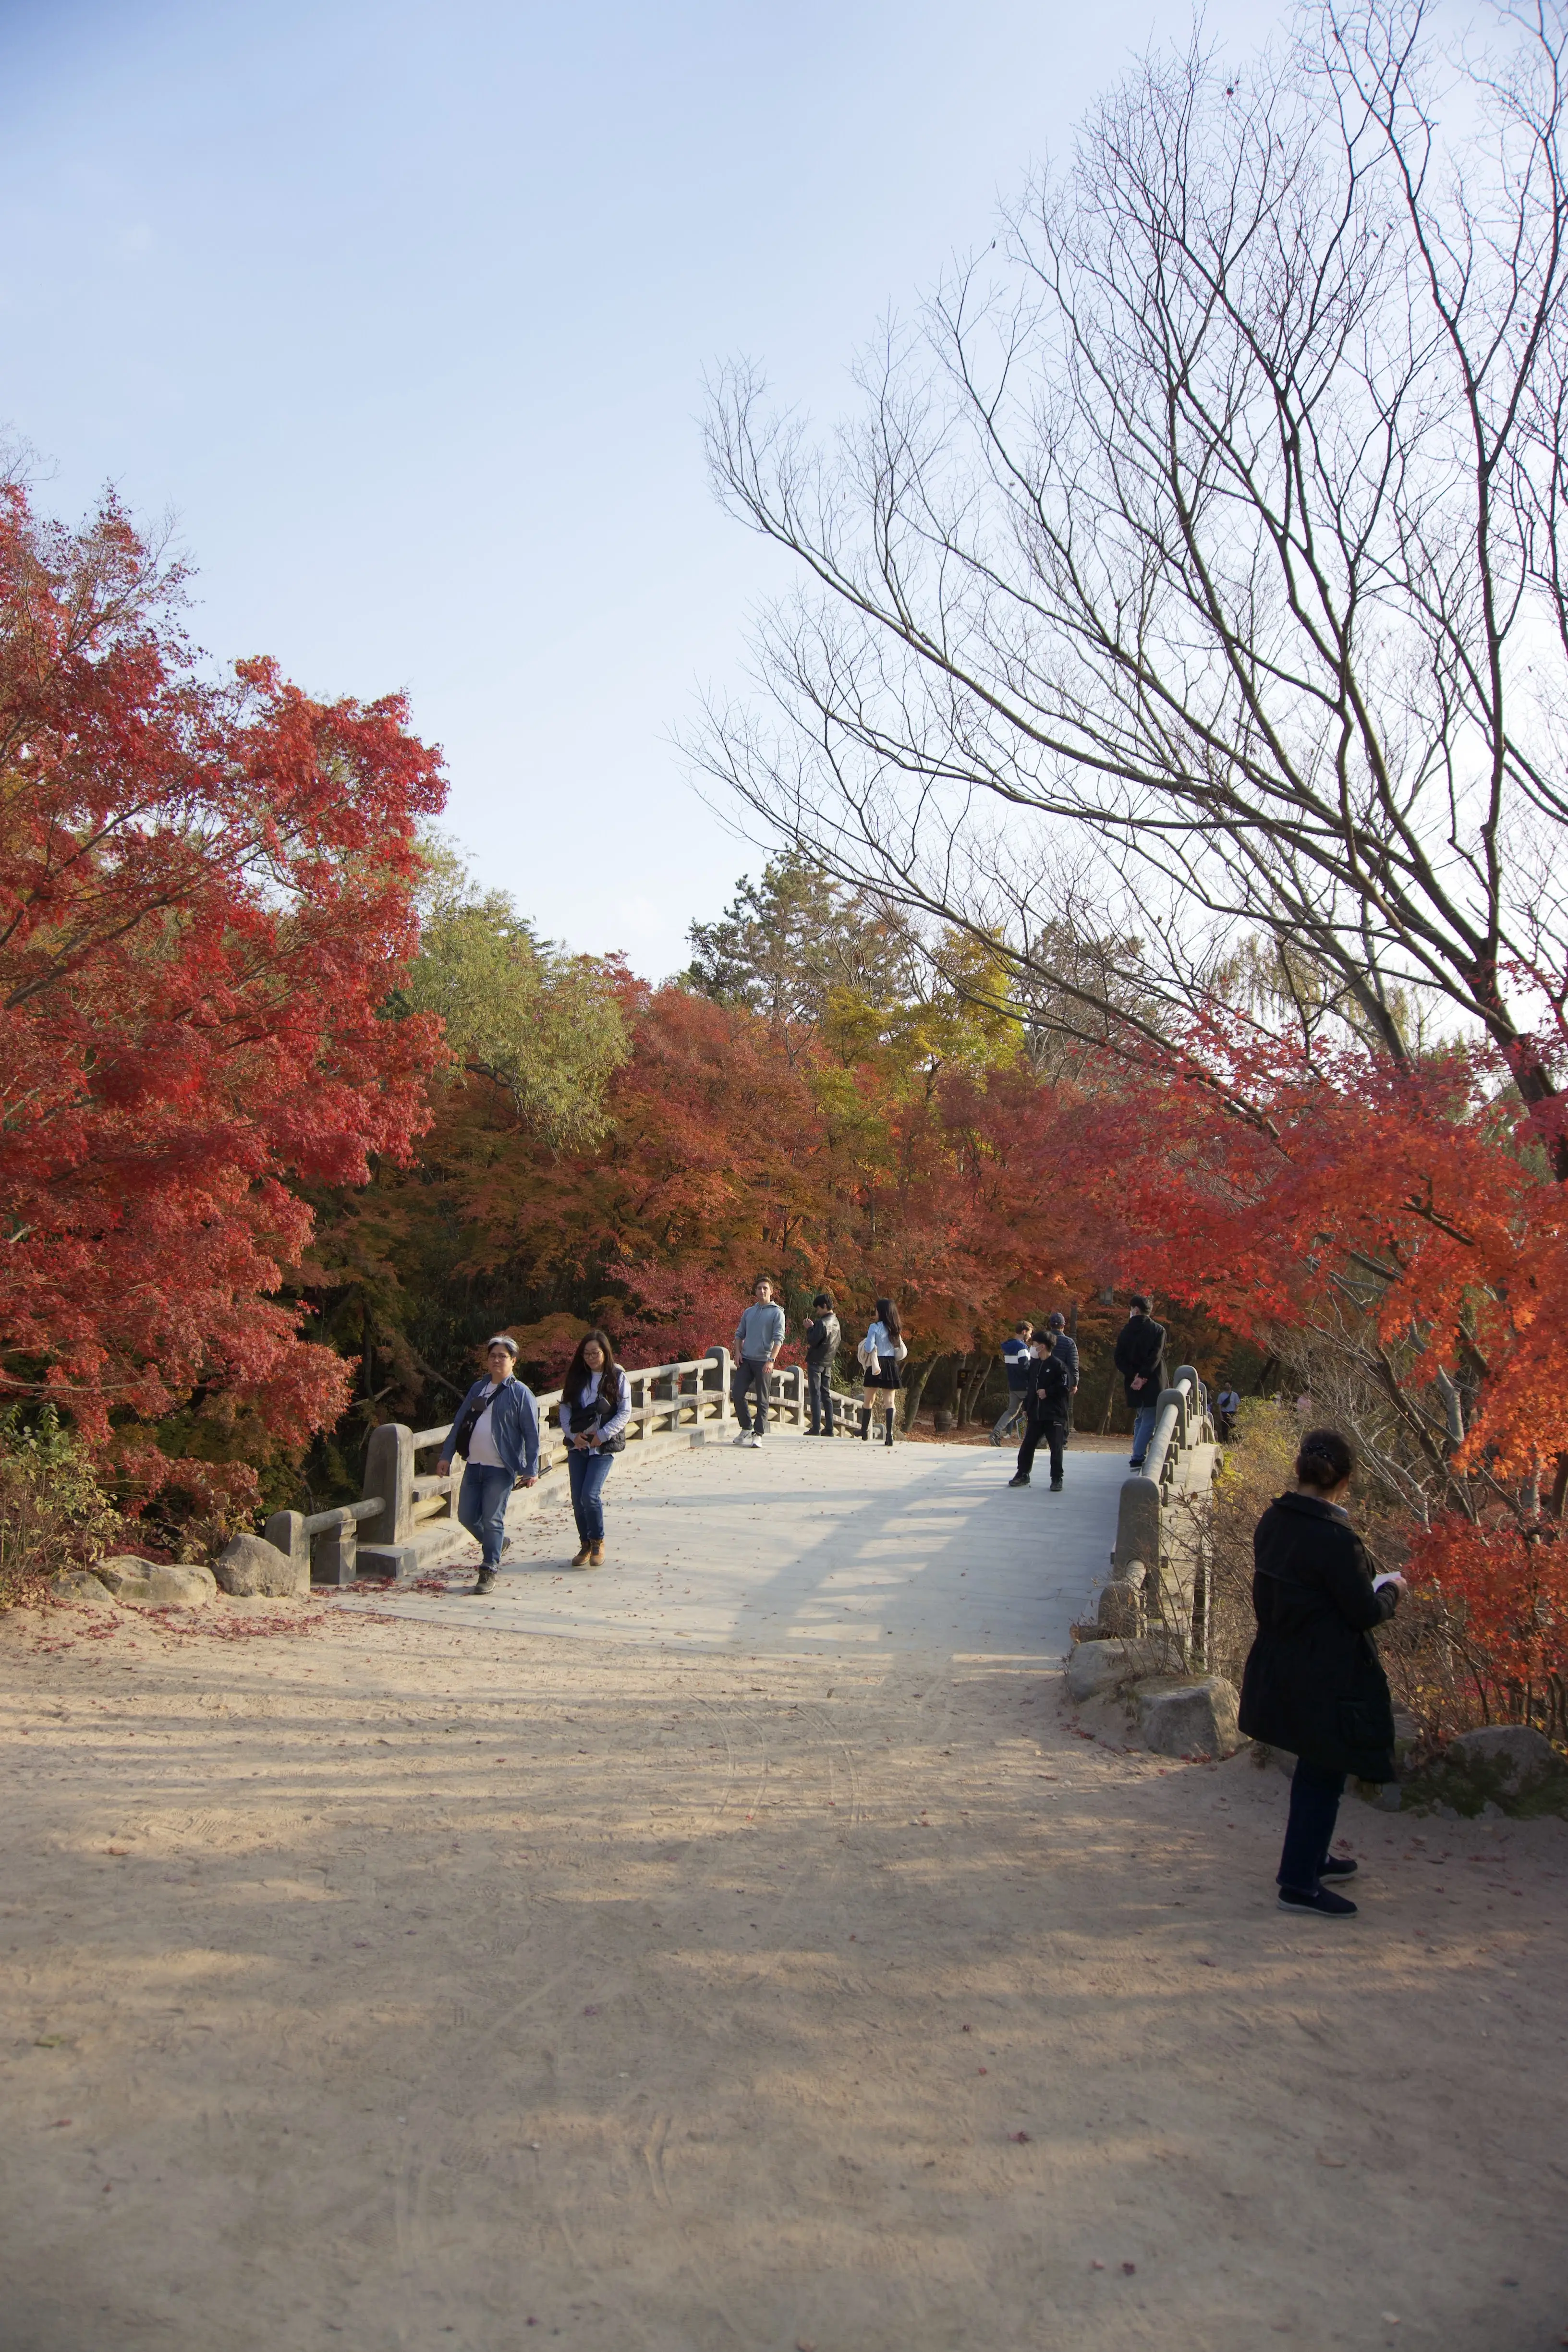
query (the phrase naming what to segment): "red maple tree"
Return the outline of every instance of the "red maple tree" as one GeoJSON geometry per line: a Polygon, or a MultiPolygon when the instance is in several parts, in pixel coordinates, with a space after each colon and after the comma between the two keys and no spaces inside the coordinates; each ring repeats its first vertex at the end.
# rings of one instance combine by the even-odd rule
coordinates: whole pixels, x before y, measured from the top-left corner
{"type": "Polygon", "coordinates": [[[50,1400],[113,1456],[132,1496],[174,1485],[230,1515],[255,1496],[255,1462],[297,1447],[341,1412],[351,1366],[300,1336],[299,1314],[274,1296],[306,1248],[312,1222],[294,1183],[364,1181],[370,1155],[403,1156],[425,1118],[424,1075],[443,1053],[437,1023],[385,1017],[389,986],[412,946],[416,823],[442,803],[439,756],[410,735],[402,700],[314,702],[258,659],[216,683],[200,671],[175,623],[180,588],[112,501],[79,534],[42,523],[16,488],[0,502],[0,1194],[7,1245],[0,1260],[0,1400],[50,1400]]]}

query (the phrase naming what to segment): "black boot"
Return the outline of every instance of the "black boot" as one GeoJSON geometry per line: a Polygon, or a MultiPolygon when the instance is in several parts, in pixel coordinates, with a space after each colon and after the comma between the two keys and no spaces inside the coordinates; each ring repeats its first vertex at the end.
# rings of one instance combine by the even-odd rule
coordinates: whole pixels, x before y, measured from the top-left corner
{"type": "Polygon", "coordinates": [[[894,1420],[890,1412],[887,1417],[886,1433],[886,1444],[890,1449],[894,1443],[894,1420]]]}
{"type": "Polygon", "coordinates": [[[469,1590],[474,1596],[489,1593],[493,1588],[496,1580],[496,1572],[492,1568],[481,1567],[475,1585],[469,1590]]]}
{"type": "Polygon", "coordinates": [[[869,1406],[863,1406],[861,1410],[861,1424],[859,1434],[863,1442],[868,1440],[871,1415],[869,1406]]]}

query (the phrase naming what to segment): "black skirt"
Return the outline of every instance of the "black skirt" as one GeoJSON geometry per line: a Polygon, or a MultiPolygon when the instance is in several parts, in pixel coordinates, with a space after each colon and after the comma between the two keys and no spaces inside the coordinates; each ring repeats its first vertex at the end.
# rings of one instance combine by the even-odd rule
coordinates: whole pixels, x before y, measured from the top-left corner
{"type": "Polygon", "coordinates": [[[867,1371],[864,1377],[864,1386],[868,1390],[900,1391],[903,1385],[901,1368],[896,1360],[884,1356],[879,1359],[879,1369],[876,1372],[867,1371]]]}

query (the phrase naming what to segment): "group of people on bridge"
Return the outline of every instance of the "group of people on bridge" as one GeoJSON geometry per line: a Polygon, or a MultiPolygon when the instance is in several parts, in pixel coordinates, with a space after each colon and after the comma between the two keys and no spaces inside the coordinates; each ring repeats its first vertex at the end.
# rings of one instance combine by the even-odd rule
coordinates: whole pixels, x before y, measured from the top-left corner
{"type": "MultiPolygon", "coordinates": [[[[1270,1504],[1256,1529],[1253,1598],[1258,1631],[1244,1673],[1239,1715],[1242,1731],[1297,1757],[1278,1884],[1281,1906],[1343,1919],[1357,1909],[1338,1886],[1357,1866],[1331,1844],[1347,1775],[1380,1781],[1394,1778],[1392,1699],[1370,1633],[1393,1613],[1405,1582],[1397,1574],[1374,1575],[1345,1507],[1355,1466],[1349,1443],[1335,1430],[1311,1429],[1302,1437],[1295,1490],[1270,1504]]],[[[473,1383],[440,1450],[439,1475],[464,1459],[457,1516],[482,1548],[476,1593],[492,1590],[504,1549],[507,1497],[538,1480],[541,1430],[537,1400],[515,1373],[517,1342],[501,1333],[488,1342],[486,1374],[473,1383]]],[[[580,1339],[563,1383],[559,1415],[579,1545],[574,1568],[598,1566],[605,1554],[604,1488],[631,1418],[630,1386],[607,1332],[596,1328],[580,1339]]],[[[1052,1491],[1059,1491],[1079,1372],[1078,1349],[1058,1312],[1039,1331],[1023,1319],[1005,1347],[1009,1405],[990,1433],[996,1446],[1021,1421],[1024,1433],[1012,1486],[1026,1486],[1040,1441],[1049,1447],[1052,1491]]],[[[766,1440],[771,1376],[785,1338],[785,1315],[763,1277],[735,1331],[734,1404],[742,1425],[735,1444],[754,1449],[766,1440]]],[[[1145,1297],[1135,1295],[1114,1352],[1133,1418],[1132,1468],[1142,1466],[1165,1381],[1165,1333],[1145,1297]]],[[[907,1349],[896,1303],[882,1297],[856,1351],[864,1387],[858,1435],[868,1440],[879,1401],[889,1446],[907,1349]]],[[[830,1293],[818,1291],[805,1334],[808,1435],[834,1435],[833,1363],[843,1336],[830,1293]]]]}

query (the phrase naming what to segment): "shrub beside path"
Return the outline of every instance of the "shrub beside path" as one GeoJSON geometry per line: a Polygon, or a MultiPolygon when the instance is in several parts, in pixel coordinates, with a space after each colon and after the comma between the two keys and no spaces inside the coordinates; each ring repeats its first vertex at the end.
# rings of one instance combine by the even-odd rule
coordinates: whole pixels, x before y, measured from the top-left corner
{"type": "MultiPolygon", "coordinates": [[[[10,1798],[2,1822],[0,2209],[6,2352],[353,2347],[355,2352],[509,2351],[531,2342],[656,2352],[939,2352],[939,2347],[1255,2352],[1258,2343],[1534,2352],[1568,2330],[1560,2120],[1568,2086],[1568,1824],[1407,1821],[1347,1806],[1364,1914],[1348,1931],[1280,1916],[1270,1896],[1286,1784],[1247,1760],[1186,1769],[1077,1738],[1048,1653],[1082,1603],[1041,1546],[1031,1607],[1011,1615],[976,1537],[997,1498],[1038,1532],[1059,1496],[1000,1490],[1005,1454],[911,1445],[868,1504],[871,1463],[826,1473],[812,1569],[760,1558],[759,1582],[695,1594],[714,1630],[700,1641],[655,1622],[540,1631],[506,1612],[613,1608],[610,1578],[556,1602],[531,1552],[496,1603],[218,1601],[184,1622],[68,1610],[0,1621],[0,1726],[10,1798]],[[946,1643],[916,1644],[916,1603],[948,1626],[946,1643]],[[721,1621],[750,1598],[742,1642],[721,1621]]],[[[755,1502],[742,1472],[788,1481],[807,1444],[777,1439],[778,1457],[667,1457],[614,1496],[623,1606],[674,1570],[677,1529],[703,1519],[731,1562],[755,1502]],[[639,1558],[638,1513],[671,1540],[639,1558]]]]}

